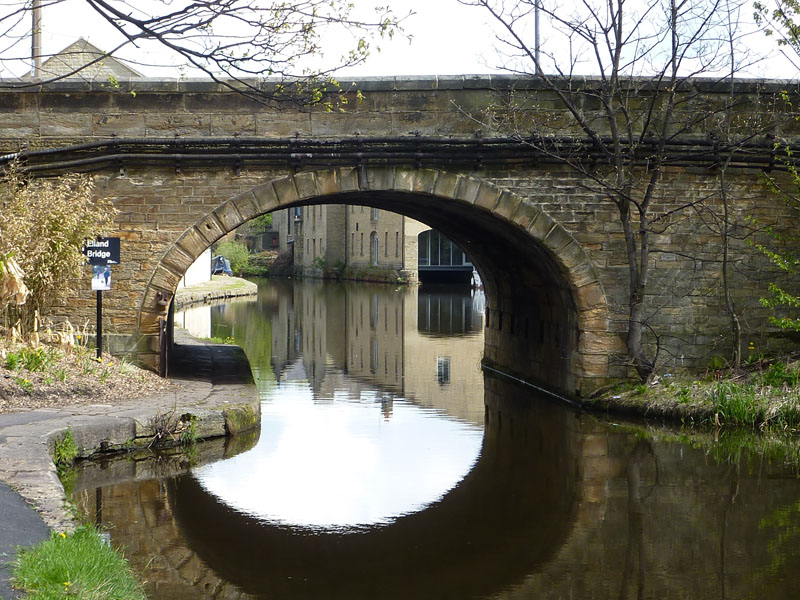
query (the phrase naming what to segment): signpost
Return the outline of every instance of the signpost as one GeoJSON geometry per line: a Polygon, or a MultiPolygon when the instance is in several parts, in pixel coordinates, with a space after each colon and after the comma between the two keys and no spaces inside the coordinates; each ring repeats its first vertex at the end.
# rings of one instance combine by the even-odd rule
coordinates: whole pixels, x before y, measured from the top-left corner
{"type": "Polygon", "coordinates": [[[96,332],[97,358],[100,359],[102,355],[102,292],[111,289],[111,264],[120,264],[120,237],[104,237],[93,240],[87,240],[84,247],[84,252],[92,269],[92,289],[97,291],[97,317],[96,332]]]}

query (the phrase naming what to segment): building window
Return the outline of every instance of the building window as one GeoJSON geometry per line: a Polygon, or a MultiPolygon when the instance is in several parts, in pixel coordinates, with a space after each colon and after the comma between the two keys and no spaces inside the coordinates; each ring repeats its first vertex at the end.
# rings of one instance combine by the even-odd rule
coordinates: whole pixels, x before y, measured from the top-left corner
{"type": "Polygon", "coordinates": [[[371,217],[372,221],[377,221],[379,217],[379,209],[377,208],[373,208],[372,210],[371,217]]]}
{"type": "Polygon", "coordinates": [[[437,380],[440,385],[447,385],[450,381],[450,356],[444,357],[437,357],[437,380]]]}
{"type": "Polygon", "coordinates": [[[316,237],[313,241],[313,258],[316,258],[317,254],[317,246],[316,237]]]}
{"type": "Polygon", "coordinates": [[[360,256],[364,257],[364,236],[363,232],[361,232],[360,237],[360,256]]]}
{"type": "Polygon", "coordinates": [[[378,236],[376,232],[372,232],[370,238],[371,252],[370,261],[373,266],[378,266],[379,246],[379,240],[378,236]]]}
{"type": "Polygon", "coordinates": [[[355,253],[355,236],[354,232],[351,232],[351,255],[354,255],[355,253]]]}
{"type": "Polygon", "coordinates": [[[384,239],[384,256],[388,256],[388,232],[385,232],[384,239]]]}
{"type": "Polygon", "coordinates": [[[395,232],[395,258],[399,257],[399,232],[395,232]]]}

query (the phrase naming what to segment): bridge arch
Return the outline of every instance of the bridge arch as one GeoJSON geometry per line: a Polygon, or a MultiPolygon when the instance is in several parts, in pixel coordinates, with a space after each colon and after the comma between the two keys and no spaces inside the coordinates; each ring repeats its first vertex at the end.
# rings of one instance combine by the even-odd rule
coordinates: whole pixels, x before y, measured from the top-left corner
{"type": "Polygon", "coordinates": [[[480,271],[487,293],[487,317],[485,362],[511,374],[538,381],[567,395],[584,395],[609,381],[609,355],[621,348],[621,338],[610,330],[607,297],[592,263],[581,244],[553,218],[521,196],[478,177],[432,169],[418,169],[393,166],[366,167],[346,167],[304,171],[270,180],[229,199],[183,232],[161,257],[146,287],[137,315],[139,332],[152,340],[146,346],[157,355],[158,349],[153,339],[166,312],[165,300],[173,296],[182,275],[206,248],[229,232],[260,214],[304,204],[363,204],[397,212],[427,223],[460,245],[469,254],[480,271]]]}

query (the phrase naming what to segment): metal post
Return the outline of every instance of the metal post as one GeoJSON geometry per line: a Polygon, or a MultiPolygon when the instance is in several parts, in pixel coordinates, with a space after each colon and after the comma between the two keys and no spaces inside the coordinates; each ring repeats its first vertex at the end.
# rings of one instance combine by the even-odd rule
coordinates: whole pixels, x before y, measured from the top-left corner
{"type": "Polygon", "coordinates": [[[97,312],[96,339],[97,355],[97,359],[100,359],[102,355],[102,291],[97,290],[97,312]]]}
{"type": "Polygon", "coordinates": [[[31,48],[33,64],[33,78],[41,78],[42,54],[42,13],[41,4],[42,0],[32,0],[32,29],[31,40],[32,44],[31,48]]]}
{"type": "Polygon", "coordinates": [[[540,65],[540,17],[539,4],[540,0],[535,0],[534,6],[535,36],[535,73],[538,77],[542,73],[540,65]]]}

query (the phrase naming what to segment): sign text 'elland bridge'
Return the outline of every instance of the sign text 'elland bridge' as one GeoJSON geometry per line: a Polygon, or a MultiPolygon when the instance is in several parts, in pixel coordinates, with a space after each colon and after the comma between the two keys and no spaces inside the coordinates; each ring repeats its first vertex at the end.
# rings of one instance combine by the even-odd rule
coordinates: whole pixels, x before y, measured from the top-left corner
{"type": "MultiPolygon", "coordinates": [[[[212,243],[253,217],[279,208],[328,203],[362,204],[405,214],[438,229],[468,252],[485,282],[487,298],[485,361],[511,374],[541,382],[568,395],[585,395],[630,373],[625,356],[629,287],[626,247],[617,207],[564,162],[563,157],[602,165],[605,158],[586,142],[553,94],[535,80],[487,77],[367,79],[354,82],[365,99],[340,112],[259,102],[209,81],[132,79],[113,86],[69,80],[25,88],[0,87],[0,154],[5,165],[16,158],[23,169],[37,177],[73,171],[94,173],[95,195],[111,199],[118,212],[111,235],[122,238],[123,262],[115,268],[115,285],[104,301],[111,347],[137,355],[139,361],[154,368],[159,364],[158,325],[185,269],[212,243]],[[492,108],[513,90],[515,101],[525,97],[532,122],[548,122],[547,136],[533,126],[525,132],[496,133],[487,124],[492,108]]],[[[661,183],[651,209],[663,225],[653,232],[646,314],[650,348],[659,347],[661,364],[695,366],[729,347],[729,321],[720,289],[722,240],[712,216],[721,213],[719,164],[730,155],[725,192],[734,200],[729,223],[787,223],[791,210],[764,188],[757,173],[780,166],[774,147],[775,135],[793,136],[797,126],[792,118],[774,109],[778,83],[744,81],[723,90],[711,83],[693,82],[697,100],[681,109],[688,113],[736,95],[738,115],[753,115],[772,124],[731,151],[708,133],[708,124],[697,119],[695,128],[669,140],[661,183]]],[[[765,291],[764,261],[745,239],[728,236],[731,288],[749,339],[767,334],[767,314],[757,300],[765,291]]],[[[93,315],[94,299],[87,280],[83,290],[56,314],[81,322],[93,315]]],[[[650,142],[644,139],[640,147],[642,168],[646,170],[650,142]]]]}

